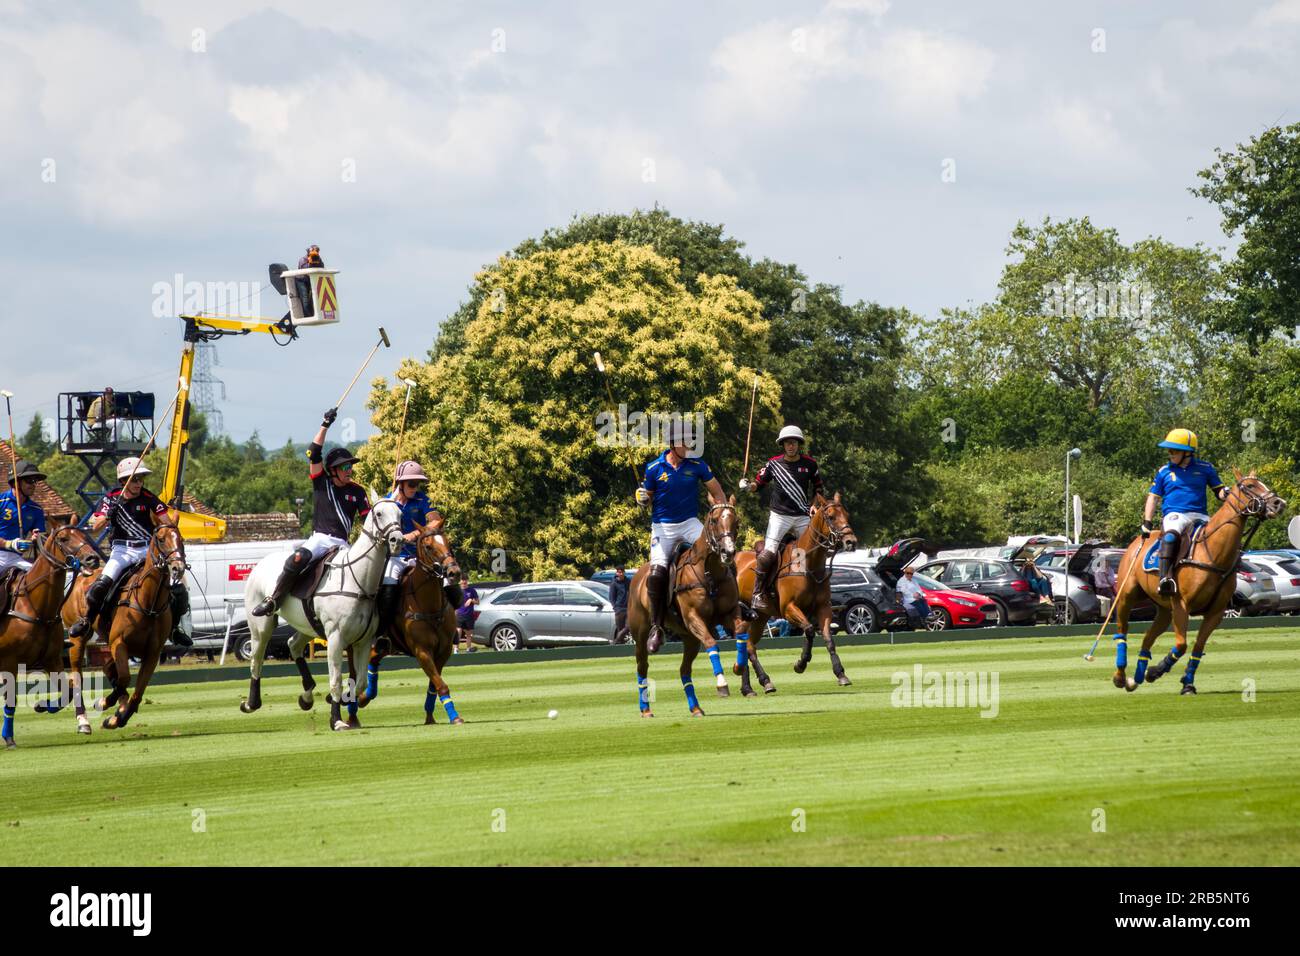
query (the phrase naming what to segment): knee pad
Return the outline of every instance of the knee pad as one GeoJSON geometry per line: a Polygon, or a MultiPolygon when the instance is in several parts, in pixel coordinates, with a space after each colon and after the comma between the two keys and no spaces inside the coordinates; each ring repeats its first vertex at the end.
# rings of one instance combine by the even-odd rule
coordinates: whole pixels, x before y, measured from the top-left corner
{"type": "Polygon", "coordinates": [[[311,558],[311,553],[308,549],[302,548],[297,548],[289,557],[286,561],[284,566],[284,570],[289,571],[298,571],[305,567],[311,558]]]}
{"type": "Polygon", "coordinates": [[[190,611],[190,600],[188,590],[184,584],[179,584],[171,586],[171,593],[172,609],[175,616],[179,618],[190,611]]]}
{"type": "Polygon", "coordinates": [[[652,565],[648,575],[649,579],[663,581],[667,579],[668,569],[666,565],[652,565]]]}
{"type": "Polygon", "coordinates": [[[102,575],[91,585],[86,597],[91,600],[103,600],[114,585],[114,580],[102,575]]]}
{"type": "Polygon", "coordinates": [[[1164,542],[1171,545],[1177,543],[1178,539],[1178,535],[1173,532],[1165,532],[1163,539],[1164,542]]]}

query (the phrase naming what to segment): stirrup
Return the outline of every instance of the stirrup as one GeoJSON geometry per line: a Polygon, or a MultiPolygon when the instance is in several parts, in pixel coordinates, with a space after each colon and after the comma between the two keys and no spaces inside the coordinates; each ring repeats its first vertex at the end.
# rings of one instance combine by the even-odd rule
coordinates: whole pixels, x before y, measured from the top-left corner
{"type": "Polygon", "coordinates": [[[68,631],[68,636],[74,638],[80,637],[89,629],[89,622],[87,618],[83,616],[76,621],[68,631]]]}

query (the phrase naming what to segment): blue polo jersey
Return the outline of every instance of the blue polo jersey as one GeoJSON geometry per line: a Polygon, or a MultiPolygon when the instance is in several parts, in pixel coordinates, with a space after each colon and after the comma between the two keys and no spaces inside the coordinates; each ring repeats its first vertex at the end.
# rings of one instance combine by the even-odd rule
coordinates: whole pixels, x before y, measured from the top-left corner
{"type": "Polygon", "coordinates": [[[1149,492],[1162,498],[1162,513],[1166,515],[1177,513],[1207,513],[1207,490],[1217,490],[1224,486],[1215,468],[1209,463],[1194,457],[1186,467],[1167,463],[1157,471],[1149,492]]]}
{"type": "MultiPolygon", "coordinates": [[[[417,530],[416,521],[423,525],[428,523],[432,516],[441,513],[432,504],[424,491],[420,491],[403,504],[399,503],[402,516],[402,530],[404,534],[417,530]]],[[[407,542],[401,552],[401,557],[415,557],[417,553],[416,545],[412,542],[407,542]]],[[[385,496],[385,499],[396,501],[396,489],[385,496]]]]}
{"type": "Polygon", "coordinates": [[[652,506],[652,523],[675,523],[698,517],[699,511],[698,484],[712,480],[714,476],[709,466],[702,459],[686,458],[676,469],[669,463],[666,451],[646,466],[643,486],[651,496],[652,506]]]}
{"type": "MultiPolygon", "coordinates": [[[[0,537],[9,540],[19,538],[20,534],[17,498],[15,491],[11,488],[0,495],[0,537]]],[[[30,535],[32,531],[44,532],[46,528],[45,511],[29,498],[23,501],[21,509],[22,526],[21,536],[30,535]]]]}

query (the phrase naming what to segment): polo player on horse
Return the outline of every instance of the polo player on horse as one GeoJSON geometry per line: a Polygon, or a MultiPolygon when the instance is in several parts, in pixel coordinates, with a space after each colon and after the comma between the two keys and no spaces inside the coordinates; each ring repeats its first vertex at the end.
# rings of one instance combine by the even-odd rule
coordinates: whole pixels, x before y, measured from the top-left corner
{"type": "Polygon", "coordinates": [[[721,486],[707,463],[701,458],[691,458],[684,440],[684,430],[680,421],[673,421],[668,428],[668,449],[646,466],[643,484],[637,488],[635,495],[638,505],[651,508],[650,568],[646,582],[647,595],[651,603],[652,626],[646,642],[647,651],[652,655],[659,650],[664,640],[663,620],[668,606],[668,566],[678,545],[692,546],[704,530],[698,516],[698,484],[704,484],[713,505],[725,505],[727,501],[721,486]]]}
{"type": "MultiPolygon", "coordinates": [[[[110,529],[111,552],[100,575],[86,593],[86,607],[84,615],[74,623],[67,633],[70,638],[78,638],[92,629],[115,585],[126,580],[145,561],[154,528],[169,524],[166,505],[143,485],[143,476],[153,473],[138,458],[129,457],[117,464],[116,475],[121,487],[105,495],[89,522],[90,531],[98,533],[106,524],[110,529]]],[[[171,588],[172,629],[171,641],[180,646],[191,646],[193,641],[178,627],[178,622],[189,610],[188,590],[182,581],[171,588]]]]}
{"type": "Polygon", "coordinates": [[[10,576],[24,573],[32,568],[32,563],[23,556],[32,551],[34,535],[47,529],[44,509],[32,499],[37,482],[46,478],[34,465],[22,459],[15,461],[14,472],[9,478],[10,490],[0,494],[0,615],[5,612],[8,599],[6,581],[10,576]]]}
{"type": "Polygon", "coordinates": [[[770,458],[758,471],[753,482],[742,479],[739,489],[757,492],[766,485],[772,485],[769,501],[770,513],[762,548],[755,562],[756,582],[752,596],[751,606],[755,612],[771,615],[777,611],[774,574],[778,564],[782,542],[787,534],[800,535],[809,524],[814,497],[823,491],[823,483],[815,460],[801,451],[805,438],[800,428],[794,425],[787,425],[780,432],[777,441],[783,452],[770,458]]]}
{"type": "Polygon", "coordinates": [[[365,490],[351,480],[353,465],[359,460],[344,448],[334,448],[322,461],[322,452],[328,429],[336,419],[338,408],[330,408],[324,414],[321,426],[308,449],[309,473],[313,488],[313,517],[312,534],[288,558],[272,593],[252,610],[252,615],[260,617],[275,613],[281,601],[308,565],[334,548],[347,548],[352,527],[358,517],[363,517],[371,510],[365,490]]]}
{"type": "Polygon", "coordinates": [[[1172,429],[1158,447],[1168,449],[1169,461],[1157,471],[1146,500],[1142,528],[1144,539],[1152,533],[1154,516],[1157,504],[1161,506],[1163,536],[1160,543],[1158,593],[1168,596],[1177,592],[1174,563],[1179,552],[1180,536],[1190,531],[1196,523],[1210,521],[1206,509],[1206,492],[1211,490],[1221,502],[1227,497],[1228,491],[1213,465],[1197,457],[1198,439],[1194,432],[1183,428],[1172,429]]]}
{"type": "MultiPolygon", "coordinates": [[[[417,542],[425,525],[443,516],[440,510],[434,507],[422,486],[429,481],[418,461],[408,460],[398,465],[394,475],[394,490],[384,497],[399,503],[402,515],[402,530],[406,543],[401,552],[390,556],[378,595],[377,604],[380,623],[378,640],[386,638],[400,601],[400,581],[404,573],[415,563],[417,556],[417,542]]],[[[462,590],[457,580],[444,579],[443,588],[452,607],[458,607],[463,599],[462,590]]]]}

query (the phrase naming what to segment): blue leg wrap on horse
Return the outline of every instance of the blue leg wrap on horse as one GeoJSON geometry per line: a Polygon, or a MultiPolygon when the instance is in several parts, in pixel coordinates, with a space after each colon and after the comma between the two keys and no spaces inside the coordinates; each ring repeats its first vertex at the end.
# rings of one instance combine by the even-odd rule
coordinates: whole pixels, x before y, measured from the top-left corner
{"type": "Polygon", "coordinates": [[[1139,657],[1134,677],[1135,681],[1140,684],[1143,682],[1147,669],[1151,659],[1151,651],[1148,649],[1142,649],[1139,653],[1139,657]]]}
{"type": "Polygon", "coordinates": [[[450,721],[454,721],[458,718],[458,714],[450,695],[439,697],[447,716],[450,721]]]}
{"type": "Polygon", "coordinates": [[[1116,649],[1116,668],[1123,669],[1127,667],[1127,640],[1125,635],[1117,634],[1114,638],[1116,649]]]}
{"type": "Polygon", "coordinates": [[[51,698],[43,702],[44,713],[52,714],[57,713],[65,706],[65,702],[61,698],[51,698]]]}
{"type": "Polygon", "coordinates": [[[0,736],[6,739],[12,738],[14,734],[14,725],[15,707],[7,705],[3,709],[3,727],[0,731],[0,736]]]}
{"type": "Polygon", "coordinates": [[[713,673],[716,676],[723,674],[723,667],[721,663],[719,649],[716,645],[708,650],[708,654],[713,673]]]}
{"type": "Polygon", "coordinates": [[[347,710],[350,717],[356,717],[358,710],[358,703],[355,697],[347,703],[347,710]]]}
{"type": "Polygon", "coordinates": [[[379,676],[377,664],[369,664],[367,672],[366,696],[370,699],[376,698],[378,693],[378,678],[379,676]]]}
{"type": "Polygon", "coordinates": [[[1186,667],[1186,671],[1182,680],[1182,684],[1192,684],[1195,678],[1195,674],[1203,655],[1193,653],[1186,667]]]}
{"type": "Polygon", "coordinates": [[[650,703],[648,697],[648,678],[644,678],[638,677],[637,684],[639,709],[643,711],[650,709],[650,703]]]}
{"type": "Polygon", "coordinates": [[[681,679],[689,707],[692,711],[699,707],[698,699],[694,687],[692,678],[684,675],[681,679]]]}
{"type": "Polygon", "coordinates": [[[437,694],[431,682],[427,689],[424,707],[426,714],[432,714],[436,708],[437,694]]]}
{"type": "Polygon", "coordinates": [[[743,638],[738,638],[736,646],[736,663],[738,667],[743,668],[747,666],[748,662],[748,640],[743,638]]]}

